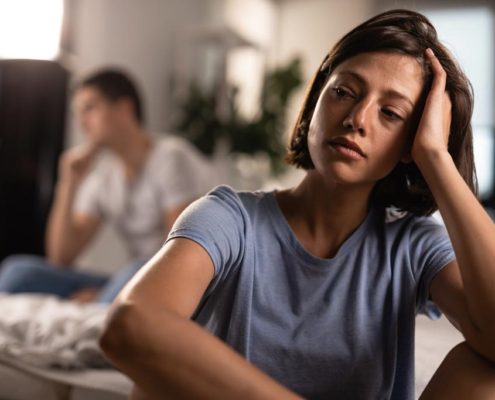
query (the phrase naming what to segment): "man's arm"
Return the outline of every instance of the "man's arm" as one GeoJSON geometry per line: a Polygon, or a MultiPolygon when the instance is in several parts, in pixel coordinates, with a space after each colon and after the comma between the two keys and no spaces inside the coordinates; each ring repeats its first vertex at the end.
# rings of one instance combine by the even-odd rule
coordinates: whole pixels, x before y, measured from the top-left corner
{"type": "Polygon", "coordinates": [[[96,146],[88,145],[68,150],[61,157],[59,168],[59,179],[56,186],[55,197],[49,216],[46,237],[46,250],[49,261],[56,265],[70,265],[80,252],[93,236],[100,224],[100,219],[89,215],[73,214],[73,204],[76,193],[92,162],[97,151],[96,146]]]}
{"type": "Polygon", "coordinates": [[[300,398],[258,369],[227,345],[194,322],[190,320],[214,274],[213,264],[207,252],[198,244],[188,239],[177,238],[170,241],[127,285],[113,304],[106,328],[100,343],[104,351],[114,364],[132,379],[148,398],[200,399],[293,399],[300,398]]]}

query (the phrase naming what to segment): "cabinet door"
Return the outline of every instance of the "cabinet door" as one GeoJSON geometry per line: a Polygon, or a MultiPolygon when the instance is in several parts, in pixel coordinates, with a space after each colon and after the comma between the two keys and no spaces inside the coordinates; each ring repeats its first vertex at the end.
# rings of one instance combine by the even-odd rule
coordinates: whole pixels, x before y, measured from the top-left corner
{"type": "Polygon", "coordinates": [[[0,60],[0,260],[9,254],[23,253],[44,254],[44,233],[48,212],[52,199],[57,170],[57,161],[63,147],[67,96],[68,72],[58,63],[50,61],[20,60],[0,60]]]}

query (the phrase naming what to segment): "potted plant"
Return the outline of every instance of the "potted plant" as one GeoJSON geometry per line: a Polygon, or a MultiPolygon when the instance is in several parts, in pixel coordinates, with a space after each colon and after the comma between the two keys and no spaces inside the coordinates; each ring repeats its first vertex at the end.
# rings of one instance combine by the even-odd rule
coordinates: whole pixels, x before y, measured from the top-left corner
{"type": "Polygon", "coordinates": [[[189,92],[181,106],[180,117],[176,126],[177,131],[192,142],[206,155],[213,156],[221,143],[225,144],[229,154],[235,158],[242,159],[242,154],[251,157],[265,158],[269,164],[269,172],[276,174],[283,170],[283,156],[285,152],[284,125],[288,103],[292,94],[302,84],[301,62],[299,58],[295,58],[285,65],[267,72],[264,77],[259,105],[259,110],[254,118],[247,119],[238,112],[237,101],[238,88],[228,85],[226,100],[227,112],[220,116],[218,109],[219,95],[213,92],[207,93],[194,84],[190,86],[189,92]]]}

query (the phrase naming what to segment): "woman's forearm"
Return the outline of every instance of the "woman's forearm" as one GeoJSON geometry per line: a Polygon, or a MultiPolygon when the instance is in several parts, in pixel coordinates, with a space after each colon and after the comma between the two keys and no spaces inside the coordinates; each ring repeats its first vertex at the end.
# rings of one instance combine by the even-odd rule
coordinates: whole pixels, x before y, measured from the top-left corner
{"type": "Polygon", "coordinates": [[[139,310],[137,306],[122,304],[115,307],[109,318],[108,326],[101,340],[102,348],[110,359],[139,386],[141,390],[152,398],[162,398],[166,396],[176,399],[273,399],[277,398],[296,399],[300,398],[259,370],[228,346],[192,321],[168,311],[160,310],[139,310]]]}
{"type": "Polygon", "coordinates": [[[491,219],[459,174],[450,155],[446,152],[439,152],[423,157],[416,161],[433,194],[451,239],[462,276],[468,309],[473,320],[479,328],[493,330],[495,326],[495,227],[491,219]]]}

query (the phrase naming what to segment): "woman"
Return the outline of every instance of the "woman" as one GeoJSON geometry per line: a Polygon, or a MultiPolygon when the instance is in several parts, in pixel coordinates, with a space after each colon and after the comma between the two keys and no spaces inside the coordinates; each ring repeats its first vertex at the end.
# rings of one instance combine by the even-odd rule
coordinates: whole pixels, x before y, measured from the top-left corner
{"type": "Polygon", "coordinates": [[[398,9],[373,17],[345,35],[325,58],[312,83],[289,146],[288,161],[306,170],[305,178],[294,188],[277,192],[238,193],[222,186],[192,205],[178,220],[164,247],[118,297],[101,343],[109,358],[136,382],[135,398],[232,398],[414,399],[414,322],[417,311],[433,315],[440,309],[464,335],[467,341],[452,350],[422,395],[424,399],[495,398],[495,342],[495,290],[495,229],[474,195],[474,171],[470,122],[472,99],[468,81],[445,48],[439,43],[434,29],[423,15],[398,9]],[[448,231],[428,216],[438,207],[448,231]]]}

